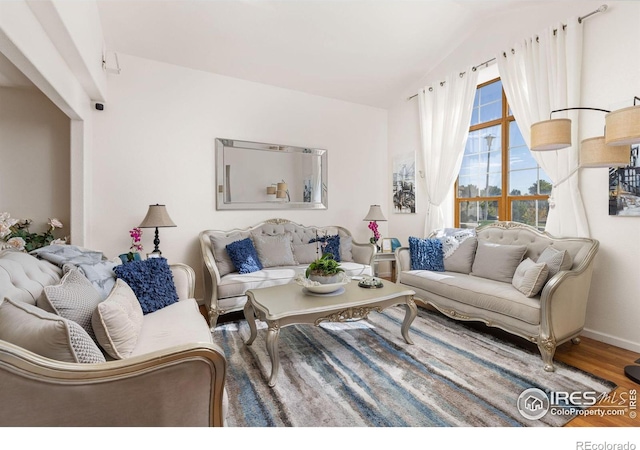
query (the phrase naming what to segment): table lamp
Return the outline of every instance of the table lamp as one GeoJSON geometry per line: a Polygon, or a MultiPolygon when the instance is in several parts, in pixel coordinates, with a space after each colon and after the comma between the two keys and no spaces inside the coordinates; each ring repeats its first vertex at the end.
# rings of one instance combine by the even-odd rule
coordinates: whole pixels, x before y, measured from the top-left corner
{"type": "Polygon", "coordinates": [[[160,241],[158,227],[176,227],[176,225],[170,218],[166,209],[165,205],[156,204],[154,205],[150,205],[147,214],[142,222],[139,226],[141,228],[155,228],[154,248],[153,253],[162,254],[159,248],[160,241]]]}

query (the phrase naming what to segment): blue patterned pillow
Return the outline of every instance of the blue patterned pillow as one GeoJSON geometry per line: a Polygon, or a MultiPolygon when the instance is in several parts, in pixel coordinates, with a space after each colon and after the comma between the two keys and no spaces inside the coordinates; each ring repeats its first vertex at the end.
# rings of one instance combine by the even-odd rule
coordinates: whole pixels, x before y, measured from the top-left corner
{"type": "Polygon", "coordinates": [[[177,302],[178,298],[171,270],[165,258],[149,258],[151,259],[130,262],[115,267],[114,271],[117,277],[125,281],[131,288],[135,294],[142,308],[143,314],[147,314],[177,302]]]}
{"type": "Polygon", "coordinates": [[[308,243],[322,242],[327,244],[325,248],[323,253],[331,253],[336,261],[339,262],[341,261],[340,256],[340,238],[338,234],[330,236],[325,236],[311,239],[308,243]]]}
{"type": "Polygon", "coordinates": [[[245,238],[226,245],[226,250],[238,273],[243,274],[255,272],[264,269],[261,263],[255,247],[251,238],[245,238]]]}
{"type": "Polygon", "coordinates": [[[442,246],[442,242],[438,239],[422,239],[414,237],[409,237],[409,244],[411,264],[411,270],[428,270],[441,272],[444,271],[444,256],[442,246]]]}

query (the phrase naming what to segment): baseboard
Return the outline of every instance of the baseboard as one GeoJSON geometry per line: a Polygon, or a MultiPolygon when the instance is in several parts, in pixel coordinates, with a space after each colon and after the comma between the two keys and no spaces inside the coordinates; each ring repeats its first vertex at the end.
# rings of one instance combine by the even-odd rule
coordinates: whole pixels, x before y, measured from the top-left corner
{"type": "Polygon", "coordinates": [[[639,353],[640,353],[640,343],[638,343],[619,338],[605,333],[598,332],[588,329],[584,329],[581,335],[595,340],[621,348],[639,353]]]}

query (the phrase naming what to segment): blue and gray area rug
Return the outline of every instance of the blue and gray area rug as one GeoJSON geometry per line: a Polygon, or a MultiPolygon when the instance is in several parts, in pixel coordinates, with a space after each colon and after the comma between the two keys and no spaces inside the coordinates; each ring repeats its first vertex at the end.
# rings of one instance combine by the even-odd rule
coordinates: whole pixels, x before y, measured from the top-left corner
{"type": "Polygon", "coordinates": [[[305,325],[286,327],[280,331],[279,347],[281,367],[276,386],[270,389],[266,384],[272,367],[265,346],[266,331],[264,323],[258,322],[258,337],[251,346],[245,346],[250,331],[245,320],[219,325],[213,334],[215,342],[222,346],[228,361],[227,386],[230,401],[228,426],[362,427],[523,426],[562,426],[573,417],[548,414],[539,420],[526,420],[517,409],[517,398],[527,388],[538,388],[545,392],[580,391],[611,392],[616,384],[558,362],[554,373],[545,373],[538,353],[475,330],[461,322],[451,320],[437,313],[422,309],[409,330],[415,345],[407,345],[399,334],[405,308],[393,306],[381,314],[371,313],[368,320],[349,323],[324,324],[320,327],[305,325]]]}

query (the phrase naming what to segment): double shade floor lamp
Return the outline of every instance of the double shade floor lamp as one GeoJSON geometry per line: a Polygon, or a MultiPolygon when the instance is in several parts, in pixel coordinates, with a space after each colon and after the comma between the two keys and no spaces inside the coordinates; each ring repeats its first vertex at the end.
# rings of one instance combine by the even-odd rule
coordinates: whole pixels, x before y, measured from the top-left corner
{"type": "MultiPolygon", "coordinates": [[[[621,109],[612,112],[604,109],[579,107],[561,109],[552,111],[550,115],[558,112],[572,110],[587,110],[605,112],[605,131],[603,136],[586,139],[581,142],[579,156],[579,167],[623,167],[630,164],[630,155],[631,145],[640,143],[640,105],[635,104],[640,101],[640,97],[634,97],[634,106],[621,109]]],[[[531,126],[531,151],[540,151],[557,150],[571,146],[571,120],[565,118],[548,120],[536,123],[531,126]]],[[[625,375],[633,381],[640,384],[640,365],[627,365],[624,369],[625,375]]],[[[640,363],[637,359],[636,364],[640,363]]]]}
{"type": "Polygon", "coordinates": [[[176,225],[169,216],[165,205],[156,204],[154,205],[150,205],[147,214],[139,226],[141,228],[155,228],[155,237],[153,242],[155,247],[152,252],[158,256],[163,255],[159,248],[160,241],[158,228],[163,227],[176,227],[176,225]]]}

